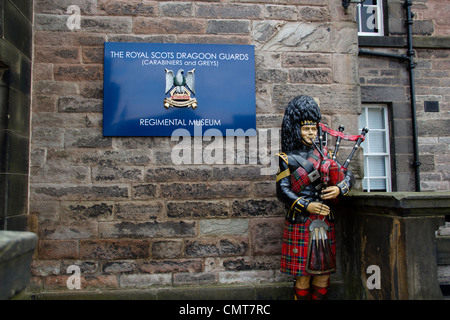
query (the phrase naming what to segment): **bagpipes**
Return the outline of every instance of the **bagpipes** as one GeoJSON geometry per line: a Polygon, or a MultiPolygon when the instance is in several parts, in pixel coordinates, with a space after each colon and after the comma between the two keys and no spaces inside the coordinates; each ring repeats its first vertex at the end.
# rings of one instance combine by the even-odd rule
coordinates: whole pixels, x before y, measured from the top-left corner
{"type": "MultiPolygon", "coordinates": [[[[343,135],[344,126],[340,125],[338,131],[332,130],[320,122],[318,125],[318,134],[319,146],[313,141],[315,147],[322,157],[322,160],[319,168],[319,172],[321,176],[321,180],[322,188],[335,185],[342,181],[345,177],[345,172],[352,158],[362,142],[363,142],[368,131],[368,128],[363,128],[360,135],[343,135]],[[336,162],[339,146],[342,140],[355,141],[355,145],[343,165],[341,166],[336,162]],[[333,154],[331,158],[327,152],[323,142],[323,131],[337,138],[333,154]]],[[[335,271],[336,265],[335,258],[331,249],[327,233],[329,227],[325,221],[319,218],[311,221],[308,229],[309,233],[308,254],[307,258],[306,271],[311,274],[327,274],[335,271]]],[[[333,203],[336,199],[328,201],[333,203]]]]}
{"type": "Polygon", "coordinates": [[[344,126],[340,124],[338,131],[332,129],[321,123],[318,123],[318,132],[319,146],[313,142],[316,148],[322,157],[322,160],[319,171],[321,176],[322,188],[326,188],[328,186],[332,186],[336,185],[344,179],[346,171],[355,153],[365,139],[365,135],[368,133],[369,129],[365,127],[362,130],[360,135],[347,135],[343,134],[344,126]],[[343,165],[341,167],[336,161],[340,144],[342,140],[355,141],[355,145],[343,165]],[[326,149],[323,142],[323,132],[335,137],[337,137],[333,154],[331,158],[324,150],[326,149]]]}

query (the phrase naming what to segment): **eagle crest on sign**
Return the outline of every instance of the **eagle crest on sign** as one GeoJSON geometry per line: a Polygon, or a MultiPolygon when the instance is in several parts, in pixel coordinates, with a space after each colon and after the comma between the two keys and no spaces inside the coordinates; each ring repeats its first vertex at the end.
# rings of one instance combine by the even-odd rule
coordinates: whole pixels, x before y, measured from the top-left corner
{"type": "Polygon", "coordinates": [[[170,107],[192,107],[194,110],[197,106],[197,99],[191,96],[195,94],[195,68],[187,72],[186,76],[183,69],[179,69],[176,74],[173,71],[166,68],[165,71],[165,94],[169,93],[170,97],[166,97],[164,101],[164,106],[167,110],[170,107]]]}

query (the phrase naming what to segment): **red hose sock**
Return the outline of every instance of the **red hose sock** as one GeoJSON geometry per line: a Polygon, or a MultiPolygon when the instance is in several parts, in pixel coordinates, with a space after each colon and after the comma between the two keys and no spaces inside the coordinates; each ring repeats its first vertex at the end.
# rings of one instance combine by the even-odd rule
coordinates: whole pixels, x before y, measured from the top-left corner
{"type": "Polygon", "coordinates": [[[294,300],[310,300],[311,296],[310,289],[308,288],[304,289],[300,289],[296,287],[294,287],[295,294],[294,298],[296,299],[294,300]]]}
{"type": "Polygon", "coordinates": [[[323,300],[326,298],[328,291],[328,287],[320,287],[313,285],[312,286],[311,300],[323,300]]]}

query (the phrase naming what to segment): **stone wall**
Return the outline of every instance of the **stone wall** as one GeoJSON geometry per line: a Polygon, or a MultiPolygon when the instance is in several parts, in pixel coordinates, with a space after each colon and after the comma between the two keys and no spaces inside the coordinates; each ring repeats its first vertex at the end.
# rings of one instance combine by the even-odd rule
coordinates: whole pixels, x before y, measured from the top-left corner
{"type": "MultiPolygon", "coordinates": [[[[414,72],[417,123],[419,150],[421,191],[440,191],[449,190],[450,186],[447,172],[449,168],[448,146],[450,133],[449,118],[449,101],[448,78],[450,74],[450,39],[448,35],[450,24],[448,20],[443,19],[439,12],[445,10],[445,3],[437,0],[428,0],[424,1],[413,1],[411,9],[414,14],[412,29],[415,67],[414,72]]],[[[361,84],[362,103],[386,103],[389,107],[391,126],[391,148],[393,180],[393,191],[414,191],[413,146],[408,65],[405,61],[375,57],[361,56],[359,60],[359,73],[361,84]]],[[[406,54],[406,31],[404,1],[388,1],[389,20],[387,19],[389,33],[387,37],[367,39],[363,37],[358,40],[362,49],[370,49],[380,52],[399,54],[406,54]]]]}
{"type": "MultiPolygon", "coordinates": [[[[423,191],[450,190],[449,178],[448,173],[450,169],[450,152],[449,148],[450,140],[450,123],[449,119],[450,109],[449,76],[450,78],[450,46],[445,48],[421,48],[417,49],[418,70],[417,85],[418,126],[419,142],[419,150],[423,165],[421,168],[421,186],[423,191]],[[431,103],[439,106],[435,111],[427,111],[426,106],[431,103]]],[[[450,45],[450,40],[446,43],[450,45]]]]}
{"type": "MultiPolygon", "coordinates": [[[[274,172],[269,159],[277,150],[253,163],[217,165],[173,165],[170,156],[175,143],[169,137],[121,138],[102,137],[103,45],[105,41],[244,44],[254,44],[256,59],[256,105],[258,140],[263,142],[262,134],[268,134],[274,150],[285,105],[294,95],[307,94],[319,98],[325,123],[335,128],[344,123],[347,132],[355,132],[360,103],[357,66],[357,38],[353,7],[345,13],[340,1],[313,0],[177,1],[36,0],[35,15],[30,192],[30,226],[40,237],[33,266],[33,290],[65,290],[69,265],[78,265],[81,269],[82,289],[108,288],[115,289],[163,286],[275,282],[289,280],[278,272],[284,209],[276,198],[274,172]],[[66,23],[73,12],[66,10],[72,4],[81,9],[80,29],[69,30],[66,23]]],[[[250,160],[254,145],[247,141],[246,155],[250,160]]]]}
{"type": "Polygon", "coordinates": [[[448,173],[450,169],[449,151],[450,135],[450,124],[449,120],[450,108],[449,78],[450,74],[450,21],[443,18],[441,12],[447,8],[445,3],[437,0],[430,0],[421,4],[417,4],[413,7],[416,13],[417,20],[428,27],[423,26],[416,31],[417,36],[415,40],[417,60],[417,93],[416,97],[418,105],[419,150],[424,161],[421,177],[421,185],[424,191],[445,190],[450,190],[449,178],[448,173]],[[432,102],[436,108],[432,108],[433,112],[427,111],[426,104],[432,102]]]}

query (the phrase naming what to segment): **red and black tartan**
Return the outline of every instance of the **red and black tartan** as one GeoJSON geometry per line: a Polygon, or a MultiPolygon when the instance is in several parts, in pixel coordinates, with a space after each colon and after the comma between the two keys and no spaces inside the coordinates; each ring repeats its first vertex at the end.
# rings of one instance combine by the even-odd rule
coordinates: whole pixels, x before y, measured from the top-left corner
{"type": "MultiPolygon", "coordinates": [[[[299,166],[291,175],[291,186],[292,190],[296,193],[298,193],[308,186],[311,182],[308,176],[308,172],[301,166],[299,166]]],[[[311,155],[307,160],[309,162],[314,166],[314,169],[318,170],[320,165],[320,159],[319,157],[320,155],[316,149],[315,149],[313,153],[311,155]]]]}
{"type": "MultiPolygon", "coordinates": [[[[310,220],[308,219],[305,223],[299,224],[292,224],[285,220],[285,223],[283,237],[281,258],[280,271],[293,276],[313,276],[318,274],[308,274],[305,270],[307,260],[309,237],[309,230],[308,228],[311,223],[311,220],[319,219],[318,215],[310,215],[310,220]]],[[[334,258],[336,253],[336,241],[334,224],[325,219],[325,221],[329,227],[327,233],[328,238],[330,242],[330,245],[334,258]]],[[[321,215],[320,219],[324,219],[321,215]]]]}
{"type": "Polygon", "coordinates": [[[296,193],[298,193],[311,183],[307,172],[301,167],[299,167],[291,176],[291,186],[292,190],[296,193]]]}

